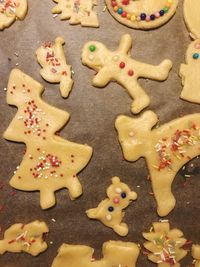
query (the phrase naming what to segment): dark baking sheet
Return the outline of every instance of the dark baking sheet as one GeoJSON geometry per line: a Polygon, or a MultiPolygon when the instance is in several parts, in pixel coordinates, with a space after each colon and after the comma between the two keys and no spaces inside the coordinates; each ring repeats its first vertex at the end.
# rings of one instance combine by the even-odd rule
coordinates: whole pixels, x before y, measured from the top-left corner
{"type": "MultiPolygon", "coordinates": [[[[104,5],[103,1],[99,1],[98,9],[100,21],[100,28],[96,29],[77,26],[70,26],[67,21],[60,21],[59,17],[55,19],[50,12],[54,4],[51,0],[29,0],[29,10],[24,22],[17,21],[8,29],[0,33],[0,136],[6,128],[17,110],[6,105],[6,92],[2,89],[7,86],[7,82],[11,69],[18,63],[20,69],[45,85],[46,89],[42,98],[49,103],[69,112],[71,116],[71,120],[61,133],[63,137],[78,143],[87,143],[93,147],[94,153],[91,161],[87,167],[79,176],[84,189],[84,195],[75,201],[71,201],[66,190],[61,190],[56,193],[57,205],[49,210],[43,212],[39,205],[39,193],[22,192],[13,189],[7,184],[15,168],[20,163],[25,145],[6,141],[1,136],[0,143],[0,215],[1,237],[3,232],[11,225],[17,222],[27,223],[36,219],[43,220],[49,225],[50,231],[47,241],[50,246],[46,252],[37,257],[33,257],[27,254],[12,254],[8,253],[0,257],[0,267],[50,267],[59,247],[62,243],[83,244],[95,247],[95,257],[100,258],[102,243],[108,240],[116,240],[131,241],[142,244],[144,240],[141,233],[148,230],[153,222],[158,220],[154,198],[149,194],[152,190],[150,183],[147,179],[148,173],[145,162],[142,158],[135,163],[127,163],[123,158],[114,127],[115,118],[119,114],[126,114],[131,115],[130,110],[131,100],[125,90],[115,83],[111,83],[104,89],[93,88],[91,84],[94,72],[83,66],[80,60],[81,49],[86,41],[98,39],[114,50],[118,45],[120,36],[124,33],[130,33],[133,39],[133,46],[132,55],[138,60],[153,64],[158,64],[167,57],[175,63],[167,81],[161,83],[148,80],[140,80],[142,85],[151,97],[151,104],[149,108],[156,112],[160,118],[160,123],[166,122],[181,115],[199,111],[199,105],[189,103],[179,99],[181,88],[181,81],[178,75],[180,63],[184,62],[184,57],[187,46],[191,41],[183,21],[182,8],[183,1],[180,1],[177,13],[169,23],[159,29],[148,31],[139,31],[127,28],[115,21],[107,11],[103,12],[104,5]],[[130,205],[126,211],[125,221],[129,224],[129,235],[125,238],[120,238],[114,232],[97,221],[90,221],[85,214],[85,210],[96,206],[105,196],[105,192],[112,176],[118,176],[138,192],[138,200],[130,205]],[[39,75],[40,68],[35,59],[35,50],[45,41],[49,40],[53,41],[58,36],[63,36],[66,41],[65,49],[68,63],[72,65],[75,72],[74,79],[75,83],[70,96],[67,100],[62,99],[59,92],[59,86],[46,83],[39,75]],[[19,57],[13,54],[18,53],[19,57]]],[[[171,228],[177,227],[183,231],[187,239],[200,243],[200,163],[198,158],[188,164],[185,170],[177,175],[173,185],[173,191],[177,200],[176,208],[165,218],[170,220],[171,228]],[[191,178],[185,178],[184,174],[191,174],[191,178]]],[[[138,260],[138,267],[155,266],[141,253],[138,260]]],[[[192,260],[189,255],[182,262],[182,266],[188,266],[192,260]]]]}

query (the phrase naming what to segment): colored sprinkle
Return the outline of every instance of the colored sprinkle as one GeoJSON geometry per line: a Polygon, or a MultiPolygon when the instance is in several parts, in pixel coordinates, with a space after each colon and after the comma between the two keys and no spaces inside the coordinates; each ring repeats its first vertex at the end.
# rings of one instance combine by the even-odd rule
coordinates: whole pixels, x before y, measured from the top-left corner
{"type": "Polygon", "coordinates": [[[193,55],[193,59],[198,59],[199,58],[199,54],[198,53],[194,53],[193,55]]]}
{"type": "Polygon", "coordinates": [[[90,44],[89,49],[91,52],[95,52],[96,48],[96,46],[95,45],[91,45],[90,44]]]}

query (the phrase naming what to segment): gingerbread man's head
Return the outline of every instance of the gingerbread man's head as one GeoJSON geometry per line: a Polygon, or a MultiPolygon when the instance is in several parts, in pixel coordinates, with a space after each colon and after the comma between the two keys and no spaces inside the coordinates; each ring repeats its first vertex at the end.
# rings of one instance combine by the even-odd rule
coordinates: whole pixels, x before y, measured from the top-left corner
{"type": "Polygon", "coordinates": [[[136,192],[132,191],[131,190],[127,185],[127,184],[121,182],[119,178],[120,177],[113,177],[112,180],[112,184],[108,187],[107,192],[107,197],[108,195],[109,199],[112,199],[115,204],[117,204],[119,203],[121,208],[124,208],[128,206],[129,202],[136,199],[137,197],[137,196],[136,192]]]}
{"type": "Polygon", "coordinates": [[[190,44],[187,50],[186,57],[186,61],[188,64],[192,64],[194,65],[199,64],[200,66],[200,39],[198,39],[196,40],[190,44]]]}
{"type": "Polygon", "coordinates": [[[158,120],[157,116],[154,112],[150,111],[147,111],[142,114],[142,116],[135,118],[133,118],[126,116],[121,115],[116,119],[115,126],[118,132],[119,140],[122,146],[124,155],[127,160],[131,161],[135,161],[146,153],[146,145],[147,147],[151,137],[151,131],[152,127],[156,124],[158,120]]]}
{"type": "Polygon", "coordinates": [[[105,64],[106,59],[108,58],[109,52],[108,50],[102,43],[94,41],[92,41],[87,43],[86,43],[83,49],[82,54],[82,63],[87,66],[97,71],[99,71],[105,64]]]}

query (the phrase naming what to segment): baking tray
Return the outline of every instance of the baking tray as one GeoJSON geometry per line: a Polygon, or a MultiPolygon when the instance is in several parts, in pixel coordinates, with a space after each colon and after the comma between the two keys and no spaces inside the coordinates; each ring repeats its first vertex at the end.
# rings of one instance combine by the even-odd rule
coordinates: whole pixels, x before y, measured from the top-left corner
{"type": "MultiPolygon", "coordinates": [[[[124,161],[114,125],[117,115],[122,114],[131,115],[130,108],[132,100],[124,89],[115,83],[111,83],[103,89],[94,88],[91,84],[94,72],[81,64],[80,56],[83,45],[90,40],[97,40],[102,42],[112,49],[117,47],[121,35],[125,33],[131,34],[133,41],[132,56],[137,60],[152,64],[158,64],[167,57],[173,61],[173,68],[167,80],[162,82],[141,79],[140,82],[152,99],[149,108],[158,114],[161,124],[181,115],[200,111],[199,105],[180,100],[181,80],[178,75],[180,64],[184,62],[184,56],[188,45],[191,41],[183,20],[183,1],[179,1],[179,6],[176,14],[171,21],[158,29],[147,31],[134,30],[120,24],[106,11],[104,12],[104,2],[100,0],[97,9],[99,14],[100,28],[84,28],[80,26],[70,26],[68,21],[60,21],[59,17],[53,18],[50,10],[55,4],[49,0],[29,0],[29,8],[28,13],[24,21],[17,21],[9,28],[0,33],[0,138],[0,213],[1,239],[6,228],[17,222],[27,223],[36,219],[43,220],[48,224],[50,231],[47,240],[49,247],[47,251],[37,257],[33,257],[25,253],[17,254],[8,253],[0,257],[0,267],[50,267],[59,247],[64,243],[89,245],[95,248],[95,258],[101,258],[101,249],[103,242],[110,240],[117,240],[130,241],[142,244],[144,240],[141,233],[148,230],[153,222],[159,220],[156,211],[155,201],[151,194],[151,185],[147,178],[148,174],[145,161],[141,159],[134,163],[124,161]],[[79,176],[85,193],[77,200],[71,201],[66,190],[61,190],[56,193],[57,205],[49,210],[43,211],[39,205],[39,192],[34,193],[18,191],[10,187],[8,183],[16,167],[20,164],[25,146],[21,144],[5,141],[2,136],[16,112],[15,107],[9,107],[6,103],[6,92],[2,89],[6,87],[10,71],[16,66],[44,85],[46,89],[42,97],[46,102],[70,113],[71,117],[70,121],[60,133],[63,138],[79,143],[86,143],[93,147],[94,153],[89,164],[79,176]],[[138,193],[138,200],[130,205],[126,211],[125,220],[129,226],[129,235],[124,238],[117,236],[114,232],[97,221],[90,221],[85,214],[85,210],[96,206],[105,196],[105,190],[110,185],[112,176],[118,176],[138,193]],[[73,89],[68,99],[62,99],[59,92],[59,85],[52,85],[44,81],[40,76],[39,72],[40,68],[35,57],[35,51],[45,40],[53,41],[58,36],[62,36],[66,40],[65,50],[68,63],[72,65],[75,73],[73,77],[75,82],[73,89]]],[[[177,227],[183,231],[186,238],[196,243],[200,241],[200,160],[197,158],[190,162],[176,177],[173,184],[173,191],[177,201],[175,209],[165,218],[169,220],[172,228],[177,227]],[[185,178],[189,174],[191,178],[185,178]]],[[[137,267],[154,266],[141,252],[138,260],[137,267]]],[[[188,256],[182,262],[182,266],[188,266],[192,261],[192,257],[188,256]]]]}

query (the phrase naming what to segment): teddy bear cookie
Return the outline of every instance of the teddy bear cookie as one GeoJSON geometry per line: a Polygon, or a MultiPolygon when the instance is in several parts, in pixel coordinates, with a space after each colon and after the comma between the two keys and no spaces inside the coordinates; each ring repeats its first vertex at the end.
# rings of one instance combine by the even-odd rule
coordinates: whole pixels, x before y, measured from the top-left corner
{"type": "Polygon", "coordinates": [[[150,232],[146,233],[143,233],[143,237],[149,241],[144,243],[144,247],[149,251],[148,255],[148,259],[153,262],[156,263],[158,267],[180,267],[179,261],[184,258],[187,254],[187,250],[183,249],[182,247],[186,242],[187,240],[183,237],[183,233],[178,229],[174,229],[170,230],[170,226],[168,222],[155,222],[157,223],[153,223],[153,226],[150,232]]]}
{"type": "Polygon", "coordinates": [[[108,198],[104,199],[106,200],[101,201],[97,208],[90,209],[86,211],[88,217],[92,219],[96,219],[100,220],[103,224],[111,228],[118,234],[121,236],[126,236],[128,233],[128,228],[127,224],[121,222],[124,216],[124,214],[123,210],[129,205],[130,201],[134,200],[137,198],[137,194],[129,188],[126,184],[121,182],[119,178],[120,177],[113,177],[112,179],[112,183],[107,189],[107,194],[108,198]]]}
{"type": "Polygon", "coordinates": [[[35,221],[28,224],[24,224],[20,223],[12,225],[12,226],[5,231],[3,240],[0,240],[0,254],[3,254],[8,251],[9,252],[17,253],[24,252],[31,254],[32,256],[36,256],[41,253],[45,251],[47,248],[47,243],[43,240],[43,236],[44,234],[49,232],[48,226],[47,226],[45,222],[35,221]]]}
{"type": "Polygon", "coordinates": [[[137,0],[139,1],[131,0],[105,0],[109,11],[114,18],[121,23],[129,27],[137,29],[149,29],[156,28],[166,23],[175,14],[178,3],[178,0],[137,0]]]}
{"type": "Polygon", "coordinates": [[[193,267],[200,267],[200,245],[194,244],[192,247],[192,257],[194,258],[194,262],[193,267]]]}
{"type": "Polygon", "coordinates": [[[103,244],[102,255],[103,253],[103,258],[99,260],[95,260],[93,256],[94,249],[90,247],[82,245],[72,245],[64,244],[59,248],[57,257],[55,258],[51,267],[61,267],[65,266],[78,267],[123,267],[136,267],[136,262],[139,255],[140,250],[136,244],[131,242],[113,241],[108,241],[103,244]]]}
{"type": "Polygon", "coordinates": [[[153,191],[157,204],[157,211],[160,216],[166,216],[174,207],[176,202],[171,190],[172,183],[179,169],[192,159],[200,154],[200,114],[198,113],[184,116],[185,117],[178,118],[158,127],[154,127],[158,121],[157,115],[151,111],[146,111],[140,116],[136,118],[120,115],[116,120],[115,124],[118,134],[119,141],[121,145],[125,159],[129,161],[135,161],[141,157],[146,159],[150,175],[153,191]]]}
{"type": "Polygon", "coordinates": [[[82,25],[80,26],[93,27],[99,27],[99,23],[98,19],[97,14],[93,9],[97,4],[97,0],[53,0],[53,1],[58,4],[52,9],[52,13],[55,14],[61,14],[61,20],[68,20],[69,18],[69,23],[73,25],[80,24],[82,25]]]}
{"type": "Polygon", "coordinates": [[[119,47],[114,51],[109,51],[105,45],[99,42],[93,41],[86,43],[83,49],[82,54],[82,63],[97,72],[93,80],[92,84],[97,87],[104,87],[111,81],[115,81],[121,85],[127,90],[129,94],[134,100],[132,104],[131,109],[133,113],[139,113],[143,109],[149,105],[150,101],[148,96],[138,82],[138,78],[142,77],[160,81],[167,79],[169,71],[172,67],[172,62],[169,60],[165,60],[161,62],[158,66],[149,65],[135,60],[130,57],[130,52],[132,45],[132,40],[130,34],[125,34],[121,37],[119,47]]]}
{"type": "Polygon", "coordinates": [[[10,181],[10,185],[17,189],[27,191],[40,191],[40,204],[43,210],[54,206],[56,201],[54,192],[62,188],[67,188],[71,199],[79,197],[82,193],[82,187],[78,179],[77,174],[86,166],[90,159],[92,154],[92,148],[86,145],[81,145],[70,142],[54,134],[65,125],[69,119],[69,114],[66,112],[51,106],[46,103],[41,99],[41,95],[44,89],[42,85],[18,69],[13,69],[10,75],[7,90],[7,103],[18,107],[18,112],[3,135],[5,139],[17,142],[22,142],[26,144],[26,150],[21,163],[17,168],[13,176],[10,181]]]}
{"type": "Polygon", "coordinates": [[[0,3],[0,30],[4,30],[2,29],[9,27],[16,19],[22,20],[25,18],[27,11],[28,7],[27,0],[1,0],[0,3]]]}
{"type": "Polygon", "coordinates": [[[198,0],[184,0],[183,8],[184,12],[184,16],[185,22],[192,38],[195,39],[200,38],[200,22],[199,15],[200,5],[200,1],[198,0]]]}
{"type": "Polygon", "coordinates": [[[199,103],[200,105],[200,81],[198,77],[199,77],[200,73],[200,39],[196,39],[198,40],[193,41],[189,46],[186,53],[186,64],[181,64],[179,74],[182,79],[183,90],[182,91],[180,97],[185,100],[195,103],[199,103]]]}
{"type": "Polygon", "coordinates": [[[65,43],[64,39],[60,37],[59,37],[55,39],[55,43],[48,42],[44,43],[41,47],[37,49],[36,54],[37,59],[39,64],[43,67],[42,68],[40,72],[41,76],[47,81],[51,83],[60,83],[60,90],[62,97],[67,98],[72,88],[73,82],[72,78],[71,77],[71,66],[67,65],[64,51],[63,46],[65,43]]]}

